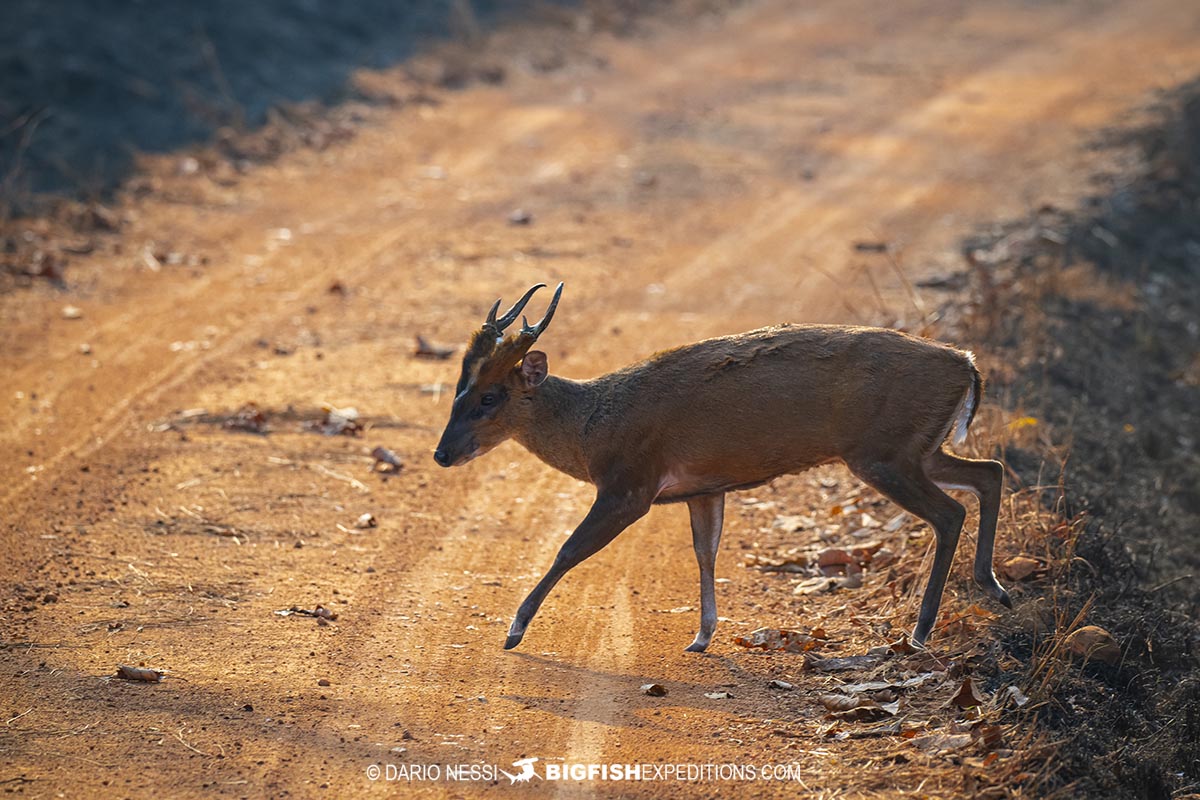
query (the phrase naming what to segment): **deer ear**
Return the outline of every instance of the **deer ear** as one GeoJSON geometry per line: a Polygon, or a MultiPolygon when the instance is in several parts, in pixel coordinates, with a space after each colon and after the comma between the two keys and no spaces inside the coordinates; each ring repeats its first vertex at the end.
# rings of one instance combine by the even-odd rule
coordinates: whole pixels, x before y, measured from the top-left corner
{"type": "Polygon", "coordinates": [[[532,388],[538,386],[546,380],[548,373],[547,357],[545,353],[540,351],[530,351],[525,354],[521,366],[521,371],[528,387],[532,388]]]}

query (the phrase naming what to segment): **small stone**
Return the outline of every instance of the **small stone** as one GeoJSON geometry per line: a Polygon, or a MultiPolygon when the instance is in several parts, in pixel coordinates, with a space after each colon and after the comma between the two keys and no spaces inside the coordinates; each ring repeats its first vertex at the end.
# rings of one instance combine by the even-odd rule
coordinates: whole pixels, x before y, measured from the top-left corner
{"type": "Polygon", "coordinates": [[[68,305],[63,307],[61,314],[64,319],[73,320],[82,318],[84,312],[80,308],[72,305],[68,305]]]}
{"type": "Polygon", "coordinates": [[[317,684],[321,687],[327,687],[331,686],[331,682],[327,679],[322,678],[318,680],[317,684]]]}
{"type": "Polygon", "coordinates": [[[641,686],[641,691],[646,695],[656,697],[662,697],[667,695],[668,691],[666,687],[657,683],[649,683],[641,686]]]}
{"type": "Polygon", "coordinates": [[[770,688],[778,689],[788,691],[794,689],[794,685],[788,682],[780,680],[772,680],[769,684],[770,688]]]}

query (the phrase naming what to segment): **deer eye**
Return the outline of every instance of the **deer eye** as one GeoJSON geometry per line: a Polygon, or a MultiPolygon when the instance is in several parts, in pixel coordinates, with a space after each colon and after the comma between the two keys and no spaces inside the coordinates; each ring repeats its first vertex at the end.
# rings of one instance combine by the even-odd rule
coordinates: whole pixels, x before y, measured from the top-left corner
{"type": "Polygon", "coordinates": [[[497,399],[496,395],[492,393],[486,393],[480,396],[480,405],[485,407],[494,405],[497,399]]]}

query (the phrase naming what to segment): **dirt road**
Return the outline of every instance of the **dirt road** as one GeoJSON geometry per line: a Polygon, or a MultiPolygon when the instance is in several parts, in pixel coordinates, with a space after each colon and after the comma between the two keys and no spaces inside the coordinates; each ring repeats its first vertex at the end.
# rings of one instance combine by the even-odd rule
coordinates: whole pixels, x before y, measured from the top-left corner
{"type": "MultiPolygon", "coordinates": [[[[447,414],[457,363],[412,358],[413,335],[461,343],[499,295],[511,299],[531,283],[565,280],[568,289],[544,344],[553,371],[585,378],[680,342],[784,320],[876,322],[916,326],[939,298],[928,293],[911,300],[876,243],[889,243],[910,280],[959,269],[959,240],[980,225],[1044,203],[1072,204],[1101,158],[1087,146],[1099,129],[1200,66],[1200,14],[1175,1],[1131,4],[791,3],[763,0],[719,18],[622,39],[594,37],[593,62],[452,93],[377,117],[348,145],[291,155],[234,183],[163,175],[164,190],[132,206],[120,253],[77,262],[67,295],[48,288],[0,298],[0,372],[8,411],[0,422],[4,641],[0,661],[7,725],[0,730],[0,782],[25,796],[355,796],[393,792],[474,797],[492,782],[369,781],[368,765],[509,764],[525,756],[549,763],[798,764],[798,780],[735,782],[745,795],[794,796],[798,784],[824,796],[953,796],[967,767],[944,758],[917,759],[924,772],[902,771],[860,741],[830,741],[812,695],[827,680],[800,673],[799,660],[748,654],[730,640],[755,628],[823,626],[850,651],[885,641],[879,624],[912,625],[911,596],[864,622],[846,594],[794,599],[787,579],[742,568],[742,553],[788,542],[771,525],[776,514],[818,514],[854,495],[853,482],[837,469],[784,481],[731,504],[718,570],[722,624],[708,655],[684,654],[698,617],[697,583],[683,507],[659,508],[558,586],[517,651],[500,651],[510,617],[590,502],[590,488],[551,471],[511,444],[460,470],[439,470],[429,456],[447,414]],[[323,436],[305,428],[325,404],[357,407],[369,429],[361,437],[323,436]],[[170,670],[160,686],[103,680],[121,662],[170,670]],[[248,402],[267,413],[266,436],[229,430],[221,421],[248,402]],[[388,478],[371,472],[370,448],[381,443],[403,456],[404,471],[388,478]],[[273,611],[320,602],[339,614],[331,625],[273,611]],[[181,254],[183,265],[150,263],[145,249],[181,254]],[[656,681],[670,689],[666,698],[644,697],[638,686],[656,681]],[[771,677],[797,684],[794,693],[768,688],[771,677]],[[513,209],[529,211],[530,225],[509,224],[513,209]],[[353,527],[369,511],[379,527],[353,527]]],[[[547,783],[537,778],[537,792],[659,795],[660,785],[588,781],[547,783]]],[[[981,602],[964,569],[952,578],[947,609],[981,602]]],[[[728,782],[687,782],[694,795],[727,794],[728,782]]]]}

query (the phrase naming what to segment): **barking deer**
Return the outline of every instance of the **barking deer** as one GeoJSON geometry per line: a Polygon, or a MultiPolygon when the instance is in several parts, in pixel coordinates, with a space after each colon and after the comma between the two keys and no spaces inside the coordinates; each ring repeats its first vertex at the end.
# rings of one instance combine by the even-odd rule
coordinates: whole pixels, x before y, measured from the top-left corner
{"type": "Polygon", "coordinates": [[[705,651],[718,622],[713,576],[727,492],[751,488],[829,462],[843,461],[856,476],[932,526],[937,538],[933,563],[911,640],[921,646],[932,630],[966,513],[943,489],[964,489],[977,495],[981,510],[973,577],[988,595],[1011,608],[1011,600],[993,573],[992,559],[1004,473],[997,461],[964,459],[942,449],[952,429],[956,444],[964,440],[981,398],[982,380],[971,353],[895,331],[865,327],[789,324],[711,339],[665,351],[639,363],[591,380],[576,381],[549,374],[545,352],[530,349],[550,323],[563,291],[560,283],[541,322],[505,335],[541,284],[534,286],[500,318],[498,299],[466,350],[449,420],[433,458],[443,468],[464,464],[512,437],[548,465],[596,486],[597,495],[586,516],[562,546],[548,572],[523,601],[508,632],[505,650],[518,645],[546,596],[568,571],[606,546],[657,503],[687,502],[700,577],[701,626],[688,651],[705,651]]]}

